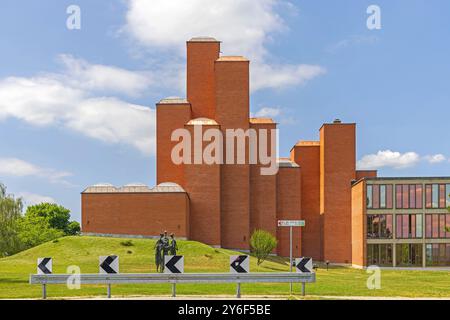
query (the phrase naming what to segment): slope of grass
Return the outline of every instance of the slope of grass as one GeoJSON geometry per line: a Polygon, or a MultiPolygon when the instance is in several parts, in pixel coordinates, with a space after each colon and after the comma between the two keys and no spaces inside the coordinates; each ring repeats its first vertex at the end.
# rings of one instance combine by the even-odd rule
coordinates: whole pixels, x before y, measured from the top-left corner
{"type": "MultiPolygon", "coordinates": [[[[144,273],[155,272],[154,257],[154,249],[155,240],[145,239],[132,239],[132,247],[120,244],[127,240],[116,238],[82,237],[64,237],[55,242],[50,242],[4,259],[0,259],[0,298],[40,298],[42,288],[38,285],[28,285],[28,275],[36,273],[36,262],[38,257],[53,257],[53,273],[66,273],[69,266],[74,265],[80,267],[82,273],[98,273],[98,256],[113,254],[120,255],[120,273],[144,273]]],[[[322,268],[317,269],[317,283],[307,285],[307,294],[312,295],[343,296],[392,296],[415,297],[450,297],[450,272],[410,271],[382,270],[382,290],[367,290],[366,282],[369,275],[363,270],[339,267],[333,267],[328,271],[322,268]]],[[[229,272],[229,256],[239,253],[230,250],[216,249],[194,241],[179,241],[179,253],[185,256],[185,272],[229,272]]],[[[235,284],[185,284],[177,286],[177,293],[201,295],[218,294],[235,294],[235,284]]],[[[169,295],[171,291],[170,285],[121,285],[113,286],[113,295],[169,295]]],[[[64,285],[53,285],[48,287],[48,297],[98,296],[106,294],[105,286],[91,285],[82,286],[80,290],[70,290],[64,285]]],[[[242,284],[242,293],[252,295],[288,295],[289,284],[242,284]]],[[[282,272],[290,270],[288,260],[276,257],[272,257],[257,268],[256,258],[252,257],[250,270],[254,272],[282,272]]],[[[295,284],[294,294],[300,293],[300,285],[295,284]]]]}

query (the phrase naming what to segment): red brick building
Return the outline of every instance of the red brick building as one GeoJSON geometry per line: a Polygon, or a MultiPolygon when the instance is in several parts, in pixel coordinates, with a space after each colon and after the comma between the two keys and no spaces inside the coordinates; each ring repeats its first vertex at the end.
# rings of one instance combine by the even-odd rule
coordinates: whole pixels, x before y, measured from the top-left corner
{"type": "MultiPolygon", "coordinates": [[[[305,220],[307,226],[294,229],[294,256],[310,256],[317,260],[338,263],[365,265],[363,233],[366,224],[361,197],[362,193],[360,185],[352,186],[355,181],[376,177],[376,171],[356,171],[356,124],[342,123],[338,120],[323,125],[319,132],[319,141],[300,141],[291,150],[290,157],[277,159],[278,170],[276,174],[263,175],[260,170],[268,165],[259,159],[256,163],[250,161],[251,150],[246,153],[244,164],[238,161],[238,146],[230,150],[224,145],[220,152],[223,159],[232,159],[233,163],[206,163],[195,154],[182,154],[190,163],[174,163],[172,152],[180,141],[171,137],[175,129],[185,129],[190,135],[192,149],[204,152],[208,147],[209,142],[201,141],[200,145],[193,139],[196,133],[204,137],[210,128],[226,137],[228,130],[241,129],[245,132],[252,129],[259,144],[254,151],[259,152],[264,145],[261,139],[265,137],[269,156],[274,157],[274,148],[273,130],[278,126],[269,118],[250,118],[249,60],[242,57],[220,55],[220,42],[212,38],[194,38],[187,42],[187,98],[170,98],[161,100],[156,106],[157,124],[157,186],[152,189],[144,186],[126,186],[121,188],[105,185],[88,187],[82,194],[82,230],[84,234],[158,236],[162,230],[175,233],[178,237],[200,241],[213,246],[242,250],[249,250],[249,239],[254,229],[265,229],[278,238],[277,255],[289,256],[289,228],[277,227],[277,219],[305,220]],[[357,206],[352,209],[352,199],[357,206]]],[[[244,141],[246,150],[250,150],[251,138],[250,134],[244,141]]]]}

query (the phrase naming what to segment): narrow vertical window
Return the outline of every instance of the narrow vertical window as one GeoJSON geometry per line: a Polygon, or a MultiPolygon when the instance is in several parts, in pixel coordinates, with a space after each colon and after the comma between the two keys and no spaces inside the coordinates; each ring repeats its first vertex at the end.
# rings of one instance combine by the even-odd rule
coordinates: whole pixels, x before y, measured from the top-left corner
{"type": "Polygon", "coordinates": [[[366,191],[367,195],[367,208],[372,208],[373,206],[373,202],[372,189],[373,189],[372,185],[367,185],[366,191]]]}
{"type": "Polygon", "coordinates": [[[409,208],[416,208],[416,198],[415,200],[416,192],[416,185],[410,185],[409,188],[409,208]]]}
{"type": "Polygon", "coordinates": [[[402,215],[396,215],[396,237],[398,238],[402,238],[402,215]]]}
{"type": "MultiPolygon", "coordinates": [[[[388,209],[392,209],[393,207],[393,185],[387,185],[386,188],[386,208],[388,209]]],[[[449,192],[450,190],[450,184],[449,186],[449,192]]],[[[449,205],[450,207],[450,204],[449,205]]]]}
{"type": "Polygon", "coordinates": [[[373,201],[373,207],[374,209],[378,209],[379,207],[380,194],[380,190],[379,185],[373,185],[373,198],[372,203],[373,201]]]}
{"type": "Polygon", "coordinates": [[[439,185],[437,184],[433,184],[432,187],[432,208],[439,208],[439,185]]]}
{"type": "Polygon", "coordinates": [[[416,187],[416,197],[415,195],[416,201],[416,208],[418,209],[422,209],[423,207],[423,186],[421,184],[417,184],[416,187]]]}
{"type": "Polygon", "coordinates": [[[446,225],[445,218],[446,215],[445,214],[441,214],[440,216],[439,214],[439,238],[444,238],[446,237],[446,233],[445,226],[446,225]]]}
{"type": "Polygon", "coordinates": [[[386,208],[386,185],[380,185],[380,208],[386,208]]]}
{"type": "Polygon", "coordinates": [[[403,200],[402,207],[405,209],[409,208],[409,185],[403,185],[403,191],[402,196],[403,200]]]}
{"type": "Polygon", "coordinates": [[[439,218],[437,214],[433,214],[432,217],[432,238],[438,238],[439,236],[439,218]]]}
{"type": "Polygon", "coordinates": [[[396,208],[401,209],[402,207],[402,185],[396,185],[396,208]]]}
{"type": "Polygon", "coordinates": [[[426,238],[432,238],[432,215],[428,214],[426,216],[425,226],[426,228],[426,238]]]}
{"type": "Polygon", "coordinates": [[[416,237],[418,238],[422,238],[423,234],[422,227],[422,215],[416,215],[416,237]]]}
{"type": "Polygon", "coordinates": [[[442,184],[440,185],[439,186],[439,208],[446,208],[446,185],[442,184]]]}
{"type": "Polygon", "coordinates": [[[432,189],[431,185],[426,185],[426,208],[432,208],[432,189]]]}

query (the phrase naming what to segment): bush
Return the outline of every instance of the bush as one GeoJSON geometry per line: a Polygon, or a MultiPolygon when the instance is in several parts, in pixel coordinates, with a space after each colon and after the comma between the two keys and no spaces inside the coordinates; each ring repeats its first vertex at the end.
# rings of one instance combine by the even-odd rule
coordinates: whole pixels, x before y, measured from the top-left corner
{"type": "Polygon", "coordinates": [[[120,242],[121,245],[127,247],[134,246],[133,242],[131,240],[128,240],[120,242]]]}
{"type": "Polygon", "coordinates": [[[260,265],[277,246],[277,241],[275,237],[270,233],[264,230],[255,230],[250,238],[250,242],[251,250],[257,258],[257,262],[258,266],[260,265]]]}

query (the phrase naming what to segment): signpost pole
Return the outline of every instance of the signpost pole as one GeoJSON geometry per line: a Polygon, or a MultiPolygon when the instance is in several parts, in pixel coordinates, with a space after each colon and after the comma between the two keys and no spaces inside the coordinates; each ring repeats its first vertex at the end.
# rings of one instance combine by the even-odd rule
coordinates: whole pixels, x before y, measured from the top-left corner
{"type": "Polygon", "coordinates": [[[112,284],[108,283],[107,288],[107,298],[110,299],[111,297],[111,285],[112,284]]]}
{"type": "MultiPolygon", "coordinates": [[[[290,226],[290,271],[292,274],[293,260],[292,262],[293,257],[292,242],[292,236],[293,228],[294,227],[290,226]]],[[[290,294],[292,294],[292,283],[290,283],[290,294]]]]}

